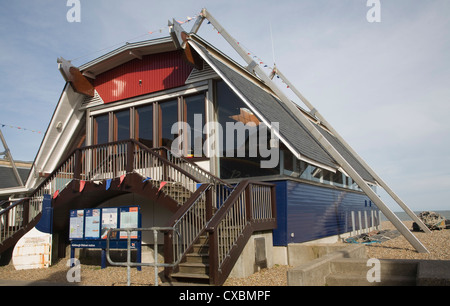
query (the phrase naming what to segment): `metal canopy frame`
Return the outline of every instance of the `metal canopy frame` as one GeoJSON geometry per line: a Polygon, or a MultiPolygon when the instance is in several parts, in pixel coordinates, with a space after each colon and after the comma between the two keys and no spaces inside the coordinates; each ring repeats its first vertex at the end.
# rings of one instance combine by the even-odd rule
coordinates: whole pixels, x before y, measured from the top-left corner
{"type": "MultiPolygon", "coordinates": [[[[286,83],[293,92],[309,109],[309,114],[319,120],[321,124],[327,127],[328,129],[372,176],[378,185],[384,189],[392,198],[420,227],[426,233],[432,232],[373,170],[368,165],[351,147],[324,118],[318,111],[296,88],[281,72],[276,66],[270,78],[263,70],[253,59],[206,9],[202,9],[200,14],[190,32],[196,34],[205,18],[207,19],[238,54],[243,58],[247,65],[247,70],[259,77],[263,83],[269,87],[277,97],[308,130],[313,136],[335,160],[338,164],[358,185],[392,223],[397,229],[419,253],[426,253],[430,252],[426,248],[388,207],[372,189],[368,184],[350,164],[326,138],[321,133],[316,125],[312,123],[296,104],[289,99],[277,86],[271,79],[276,74],[286,83]]],[[[188,43],[196,50],[195,42],[192,42],[189,36],[178,23],[174,20],[172,28],[173,38],[176,38],[180,47],[184,49],[188,43]]]]}
{"type": "Polygon", "coordinates": [[[1,130],[0,128],[0,139],[3,145],[5,151],[4,152],[0,152],[0,155],[4,155],[9,162],[10,162],[16,179],[20,187],[23,187],[24,185],[17,168],[11,153],[1,130]]]}

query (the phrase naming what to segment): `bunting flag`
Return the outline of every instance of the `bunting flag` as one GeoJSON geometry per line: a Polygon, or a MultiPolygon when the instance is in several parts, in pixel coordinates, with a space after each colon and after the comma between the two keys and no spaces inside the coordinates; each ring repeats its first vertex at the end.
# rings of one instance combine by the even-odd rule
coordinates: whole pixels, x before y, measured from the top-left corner
{"type": "Polygon", "coordinates": [[[144,183],[152,179],[149,177],[148,177],[142,181],[144,183]]]}
{"type": "Polygon", "coordinates": [[[168,183],[164,181],[160,183],[160,188],[159,186],[158,192],[168,183]]]}
{"type": "Polygon", "coordinates": [[[33,130],[21,127],[9,125],[1,123],[0,124],[1,128],[7,127],[16,129],[20,130],[27,131],[35,133],[42,134],[42,132],[40,131],[33,130]]]}
{"type": "Polygon", "coordinates": [[[107,179],[106,182],[106,190],[109,190],[111,186],[112,179],[107,179]]]}
{"type": "Polygon", "coordinates": [[[82,192],[84,189],[86,182],[87,181],[82,180],[80,181],[79,192],[82,192]]]}
{"type": "Polygon", "coordinates": [[[55,198],[58,197],[59,193],[59,190],[55,191],[55,193],[53,195],[53,199],[57,199],[55,198]]]}
{"type": "Polygon", "coordinates": [[[120,181],[118,186],[120,186],[125,178],[127,176],[125,174],[120,176],[120,181]]]}

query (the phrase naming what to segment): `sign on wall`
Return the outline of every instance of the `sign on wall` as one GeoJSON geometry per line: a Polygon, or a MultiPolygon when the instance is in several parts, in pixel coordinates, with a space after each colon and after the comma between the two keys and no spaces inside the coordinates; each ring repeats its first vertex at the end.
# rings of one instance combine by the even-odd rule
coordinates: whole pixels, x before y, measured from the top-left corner
{"type": "Polygon", "coordinates": [[[71,210],[70,213],[70,224],[69,235],[69,239],[83,239],[84,227],[84,210],[71,210]]]}

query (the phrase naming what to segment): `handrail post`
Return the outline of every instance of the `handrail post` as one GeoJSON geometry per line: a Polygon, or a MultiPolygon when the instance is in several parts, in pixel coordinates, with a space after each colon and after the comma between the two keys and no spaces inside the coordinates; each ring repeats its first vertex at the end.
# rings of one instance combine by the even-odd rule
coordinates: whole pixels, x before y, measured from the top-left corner
{"type": "Polygon", "coordinates": [[[252,188],[253,184],[251,183],[249,183],[246,188],[245,191],[245,203],[247,214],[247,221],[252,223],[253,219],[252,204],[253,200],[252,193],[252,188]]]}
{"type": "Polygon", "coordinates": [[[75,151],[74,166],[74,179],[81,179],[82,165],[82,156],[80,148],[75,151]]]}
{"type": "Polygon", "coordinates": [[[130,141],[128,141],[127,144],[127,159],[126,172],[129,173],[133,172],[134,168],[134,159],[135,147],[134,142],[130,141]]]}
{"type": "MultiPolygon", "coordinates": [[[[206,201],[205,206],[206,220],[211,220],[211,219],[213,215],[213,194],[213,189],[217,188],[216,187],[216,185],[212,185],[212,187],[208,188],[206,191],[206,201]]],[[[216,195],[215,195],[216,197],[218,196],[216,195]]]]}
{"type": "Polygon", "coordinates": [[[79,189],[81,176],[82,168],[82,156],[80,148],[75,151],[74,158],[74,168],[73,179],[75,180],[74,189],[77,190],[79,189]]]}
{"type": "Polygon", "coordinates": [[[218,247],[217,232],[215,228],[208,232],[209,250],[209,268],[210,280],[210,284],[214,285],[218,284],[218,272],[219,274],[218,267],[218,247]]]}
{"type": "MultiPolygon", "coordinates": [[[[173,262],[173,255],[174,257],[173,248],[173,233],[170,231],[165,231],[164,234],[164,261],[165,263],[169,263],[173,262]]],[[[166,267],[164,270],[164,274],[166,278],[170,278],[170,274],[172,273],[173,269],[172,267],[166,267]]]]}
{"type": "Polygon", "coordinates": [[[28,199],[21,205],[23,206],[22,217],[22,226],[27,225],[29,221],[29,210],[30,200],[28,199]]]}
{"type": "Polygon", "coordinates": [[[272,215],[272,219],[275,219],[276,221],[277,215],[276,198],[276,186],[271,186],[271,203],[272,215]]]}

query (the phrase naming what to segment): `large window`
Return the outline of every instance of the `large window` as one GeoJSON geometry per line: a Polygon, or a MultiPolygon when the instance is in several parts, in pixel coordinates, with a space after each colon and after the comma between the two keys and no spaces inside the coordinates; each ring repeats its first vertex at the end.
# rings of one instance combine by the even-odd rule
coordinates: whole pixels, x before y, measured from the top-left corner
{"type": "Polygon", "coordinates": [[[101,115],[94,118],[94,144],[101,144],[108,143],[109,139],[109,114],[104,114],[106,115],[101,115]]]}
{"type": "Polygon", "coordinates": [[[153,146],[153,134],[154,130],[153,125],[153,104],[137,108],[136,107],[135,118],[135,136],[137,140],[150,148],[154,147],[153,146]]]}
{"type": "Polygon", "coordinates": [[[116,112],[114,114],[114,135],[113,140],[118,141],[130,139],[130,112],[128,108],[127,110],[116,112]]]}
{"type": "Polygon", "coordinates": [[[159,129],[160,145],[170,148],[173,141],[177,136],[178,133],[172,134],[172,126],[178,122],[178,100],[170,100],[172,101],[163,102],[159,103],[159,129]]]}
{"type": "Polygon", "coordinates": [[[206,134],[203,133],[203,128],[206,122],[205,95],[201,93],[201,95],[186,97],[183,101],[184,116],[183,121],[187,123],[187,127],[190,129],[190,133],[185,133],[184,137],[184,141],[188,144],[187,149],[184,154],[191,157],[195,155],[195,157],[200,157],[204,156],[203,147],[204,143],[206,139],[206,134]]]}
{"type": "MultiPolygon", "coordinates": [[[[268,132],[268,129],[261,129],[261,121],[235,93],[230,89],[226,83],[220,80],[216,84],[216,97],[218,109],[218,121],[223,130],[223,138],[220,142],[220,177],[226,179],[272,175],[279,175],[279,162],[274,168],[261,168],[261,161],[263,159],[260,155],[261,150],[260,143],[261,131],[268,132]]],[[[270,136],[263,138],[268,142],[263,144],[266,150],[270,147],[269,143],[270,136]]]]}

